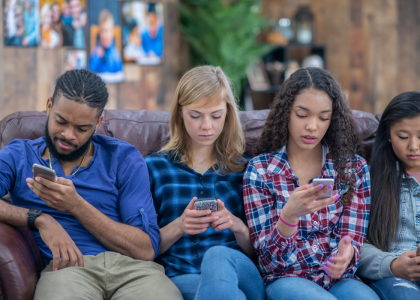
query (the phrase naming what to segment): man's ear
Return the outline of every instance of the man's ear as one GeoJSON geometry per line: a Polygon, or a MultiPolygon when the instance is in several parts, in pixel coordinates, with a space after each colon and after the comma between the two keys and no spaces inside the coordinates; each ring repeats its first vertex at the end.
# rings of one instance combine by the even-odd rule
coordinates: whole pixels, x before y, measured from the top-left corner
{"type": "Polygon", "coordinates": [[[95,133],[97,129],[98,129],[104,118],[104,116],[102,113],[101,115],[98,119],[95,130],[95,133]]]}
{"type": "Polygon", "coordinates": [[[48,116],[52,108],[53,102],[52,104],[52,99],[50,96],[47,101],[46,106],[46,107],[47,114],[48,116]]]}

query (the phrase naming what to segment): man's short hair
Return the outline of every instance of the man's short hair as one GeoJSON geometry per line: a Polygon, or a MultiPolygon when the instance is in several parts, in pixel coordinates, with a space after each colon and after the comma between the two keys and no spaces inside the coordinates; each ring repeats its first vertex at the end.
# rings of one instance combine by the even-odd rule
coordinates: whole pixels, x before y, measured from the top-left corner
{"type": "Polygon", "coordinates": [[[97,74],[85,69],[81,69],[79,70],[72,70],[68,71],[58,78],[52,99],[52,104],[62,96],[67,99],[86,104],[90,107],[98,109],[98,117],[101,115],[108,101],[108,97],[109,95],[105,83],[97,74]]]}

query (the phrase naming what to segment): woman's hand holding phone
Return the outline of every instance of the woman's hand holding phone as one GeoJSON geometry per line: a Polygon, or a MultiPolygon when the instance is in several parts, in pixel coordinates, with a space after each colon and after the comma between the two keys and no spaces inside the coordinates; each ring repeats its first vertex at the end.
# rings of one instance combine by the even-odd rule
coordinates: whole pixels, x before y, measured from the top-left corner
{"type": "MultiPolygon", "coordinates": [[[[298,224],[300,217],[317,211],[327,206],[339,198],[341,195],[336,195],[320,200],[316,200],[326,193],[328,190],[332,189],[332,186],[324,186],[320,185],[312,186],[308,184],[297,188],[293,191],[281,212],[280,217],[281,219],[289,224],[298,224]]],[[[296,230],[296,227],[292,227],[287,225],[279,219],[277,227],[282,235],[286,237],[292,236],[296,230]]]]}
{"type": "Polygon", "coordinates": [[[195,210],[194,203],[197,198],[195,196],[189,204],[182,214],[178,219],[179,229],[183,232],[190,235],[196,235],[205,232],[213,222],[217,221],[220,217],[211,215],[211,210],[195,210]]]}
{"type": "Polygon", "coordinates": [[[219,199],[217,201],[218,207],[218,211],[211,214],[212,216],[220,218],[218,220],[211,223],[211,225],[215,230],[216,231],[220,231],[225,229],[229,229],[234,233],[246,232],[247,228],[245,224],[244,224],[242,220],[241,220],[235,216],[225,207],[224,202],[219,199]]]}
{"type": "Polygon", "coordinates": [[[416,282],[420,280],[420,256],[416,256],[416,251],[406,251],[397,258],[392,261],[390,265],[391,273],[396,277],[405,279],[412,282],[416,282]]]}

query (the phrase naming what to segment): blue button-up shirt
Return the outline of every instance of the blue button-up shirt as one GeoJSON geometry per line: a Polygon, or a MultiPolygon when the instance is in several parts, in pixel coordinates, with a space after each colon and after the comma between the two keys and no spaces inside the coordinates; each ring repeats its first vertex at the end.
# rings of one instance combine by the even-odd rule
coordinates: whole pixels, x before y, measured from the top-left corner
{"type": "MultiPolygon", "coordinates": [[[[92,139],[94,147],[94,155],[88,166],[81,167],[76,174],[66,176],[58,160],[53,157],[51,162],[53,168],[59,177],[64,177],[72,181],[79,195],[101,212],[114,221],[138,227],[149,235],[156,254],[159,252],[160,239],[156,212],[154,208],[149,186],[147,167],[142,156],[137,149],[125,142],[107,136],[94,135],[92,139]]],[[[109,250],[103,245],[70,214],[58,211],[48,206],[35,194],[27,186],[26,179],[32,176],[32,166],[35,162],[49,168],[49,160],[44,160],[41,156],[46,147],[45,137],[34,140],[14,140],[0,152],[0,196],[6,195],[9,190],[14,205],[26,208],[38,208],[50,215],[61,224],[73,240],[83,255],[95,255],[109,250]]],[[[46,264],[52,259],[52,254],[41,238],[39,233],[33,233],[46,264]]],[[[77,165],[71,174],[76,170],[77,165]]]]}
{"type": "MultiPolygon", "coordinates": [[[[234,215],[240,218],[245,222],[243,198],[242,199],[243,172],[232,173],[222,176],[220,170],[215,171],[211,168],[203,174],[198,173],[171,155],[161,151],[145,158],[148,167],[152,193],[158,217],[158,223],[160,228],[164,227],[182,215],[185,209],[193,197],[202,198],[216,198],[222,200],[229,211],[234,215]]],[[[213,246],[221,245],[240,250],[233,233],[228,229],[217,232],[210,226],[205,232],[197,235],[191,235],[185,234],[164,253],[158,257],[158,261],[165,267],[166,275],[170,277],[186,274],[200,274],[203,256],[207,250],[213,246]]]]}

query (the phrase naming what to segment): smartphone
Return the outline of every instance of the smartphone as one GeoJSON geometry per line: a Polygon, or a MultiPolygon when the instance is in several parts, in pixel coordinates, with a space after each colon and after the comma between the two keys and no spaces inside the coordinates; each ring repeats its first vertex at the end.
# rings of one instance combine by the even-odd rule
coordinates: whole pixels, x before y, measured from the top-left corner
{"type": "MultiPolygon", "coordinates": [[[[320,184],[324,187],[330,185],[333,187],[334,185],[334,179],[328,178],[315,178],[317,179],[313,179],[312,185],[314,186],[318,186],[320,184]]],[[[333,188],[329,190],[324,194],[320,197],[315,200],[320,200],[331,197],[333,192],[333,188]]]]}
{"type": "Polygon", "coordinates": [[[40,177],[47,179],[51,181],[56,182],[57,178],[56,173],[54,170],[44,166],[34,163],[32,168],[33,174],[33,178],[40,177]]]}
{"type": "Polygon", "coordinates": [[[195,210],[204,210],[209,209],[213,212],[219,211],[218,210],[217,199],[215,198],[201,198],[203,199],[199,199],[195,200],[194,204],[195,210]]]}
{"type": "Polygon", "coordinates": [[[416,256],[420,256],[420,242],[417,246],[416,256]]]}

